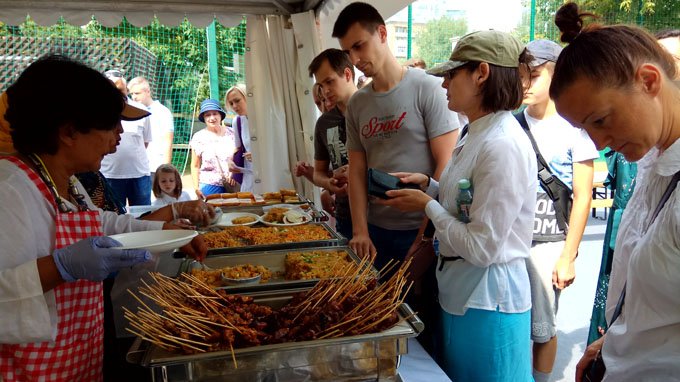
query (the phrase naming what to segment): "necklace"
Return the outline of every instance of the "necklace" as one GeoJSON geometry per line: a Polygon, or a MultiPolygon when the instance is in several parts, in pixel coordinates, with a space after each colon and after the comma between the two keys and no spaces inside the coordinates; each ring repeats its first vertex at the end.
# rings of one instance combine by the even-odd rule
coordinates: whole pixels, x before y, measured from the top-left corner
{"type": "MultiPolygon", "coordinates": [[[[41,158],[37,155],[32,153],[27,155],[27,156],[35,166],[40,176],[50,190],[54,197],[60,212],[65,213],[75,212],[66,204],[64,199],[59,195],[54,182],[50,174],[41,158]]],[[[69,185],[68,189],[69,197],[73,199],[78,207],[79,211],[88,211],[89,209],[84,200],[84,196],[77,189],[75,180],[72,177],[69,181],[69,185]]]]}

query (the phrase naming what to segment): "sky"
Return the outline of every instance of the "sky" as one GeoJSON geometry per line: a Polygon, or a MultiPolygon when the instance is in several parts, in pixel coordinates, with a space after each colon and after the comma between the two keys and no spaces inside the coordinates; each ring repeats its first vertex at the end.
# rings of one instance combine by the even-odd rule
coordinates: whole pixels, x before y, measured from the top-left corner
{"type": "MultiPolygon", "coordinates": [[[[468,22],[469,31],[492,29],[504,31],[508,32],[515,28],[521,21],[523,8],[521,0],[418,0],[413,3],[413,13],[421,5],[428,8],[444,7],[443,11],[447,9],[465,11],[468,22]]],[[[407,15],[407,10],[405,9],[392,17],[406,20],[407,15]]],[[[437,17],[443,13],[438,12],[437,17]]]]}

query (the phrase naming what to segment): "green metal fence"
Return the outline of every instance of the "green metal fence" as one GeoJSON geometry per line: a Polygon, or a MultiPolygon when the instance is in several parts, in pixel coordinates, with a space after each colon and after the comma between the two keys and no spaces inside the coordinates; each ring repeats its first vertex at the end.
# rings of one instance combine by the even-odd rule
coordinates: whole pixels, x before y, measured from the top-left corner
{"type": "MultiPolygon", "coordinates": [[[[413,37],[408,40],[408,48],[402,51],[408,52],[406,57],[397,57],[404,61],[412,56],[422,58],[430,65],[446,61],[456,40],[472,30],[469,29],[470,21],[465,11],[463,2],[455,0],[446,1],[420,0],[414,2],[409,11],[408,22],[396,22],[397,27],[408,28],[408,35],[413,37]],[[435,8],[434,3],[439,3],[435,8]]],[[[595,21],[604,24],[624,23],[637,25],[655,32],[666,29],[680,28],[680,0],[586,0],[577,2],[582,10],[597,14],[600,18],[595,21]]],[[[543,38],[559,41],[559,32],[554,23],[554,16],[559,7],[564,4],[565,0],[505,0],[509,1],[521,1],[522,11],[521,22],[510,32],[525,42],[535,39],[543,38]]],[[[495,11],[489,8],[489,16],[495,11]]]]}
{"type": "MultiPolygon", "coordinates": [[[[659,1],[643,0],[591,0],[589,1],[578,2],[581,8],[585,11],[596,14],[600,18],[592,21],[604,24],[614,24],[621,23],[637,25],[648,29],[653,33],[662,30],[680,28],[680,0],[663,0],[659,1]]],[[[556,11],[565,2],[560,0],[526,0],[525,4],[529,10],[535,10],[535,12],[527,12],[527,17],[522,22],[529,27],[534,26],[535,34],[534,39],[543,38],[559,41],[559,31],[553,22],[556,11]]]]}
{"type": "Polygon", "coordinates": [[[124,20],[117,27],[104,27],[94,19],[85,26],[73,26],[61,21],[55,25],[47,27],[37,25],[28,17],[23,24],[16,26],[0,25],[0,91],[4,91],[27,65],[47,52],[63,54],[86,63],[98,70],[120,69],[128,80],[137,76],[145,76],[150,82],[153,98],[157,99],[173,112],[175,126],[173,162],[182,172],[187,164],[188,145],[195,123],[196,108],[201,101],[211,95],[210,84],[214,84],[212,92],[217,100],[223,100],[224,92],[227,88],[245,79],[245,68],[243,64],[243,54],[245,50],[245,18],[237,27],[225,27],[215,23],[210,28],[196,28],[186,20],[176,27],[168,27],[160,24],[156,18],[146,27],[136,27],[124,20]],[[217,54],[208,59],[208,30],[212,31],[217,54]],[[209,73],[214,73],[212,82],[209,73]]]}

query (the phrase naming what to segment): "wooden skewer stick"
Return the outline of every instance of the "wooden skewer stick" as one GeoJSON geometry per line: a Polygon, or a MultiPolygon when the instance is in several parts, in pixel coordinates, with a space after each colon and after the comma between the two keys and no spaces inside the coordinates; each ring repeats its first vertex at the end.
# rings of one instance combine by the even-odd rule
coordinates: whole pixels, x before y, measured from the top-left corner
{"type": "Polygon", "coordinates": [[[232,343],[233,342],[229,341],[229,345],[232,358],[234,366],[234,368],[238,368],[238,366],[235,355],[232,343]]]}

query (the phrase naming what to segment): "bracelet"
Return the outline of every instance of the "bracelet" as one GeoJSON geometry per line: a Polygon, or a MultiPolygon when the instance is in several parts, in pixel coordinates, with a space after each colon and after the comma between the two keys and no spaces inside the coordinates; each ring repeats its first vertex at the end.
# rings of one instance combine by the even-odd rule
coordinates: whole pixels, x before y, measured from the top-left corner
{"type": "Polygon", "coordinates": [[[430,185],[431,181],[431,177],[429,175],[427,181],[425,188],[423,190],[421,186],[421,190],[424,192],[428,192],[427,191],[430,185]]]}
{"type": "Polygon", "coordinates": [[[179,218],[179,212],[176,205],[179,204],[176,202],[171,204],[171,209],[173,217],[173,220],[175,220],[179,218]]]}

